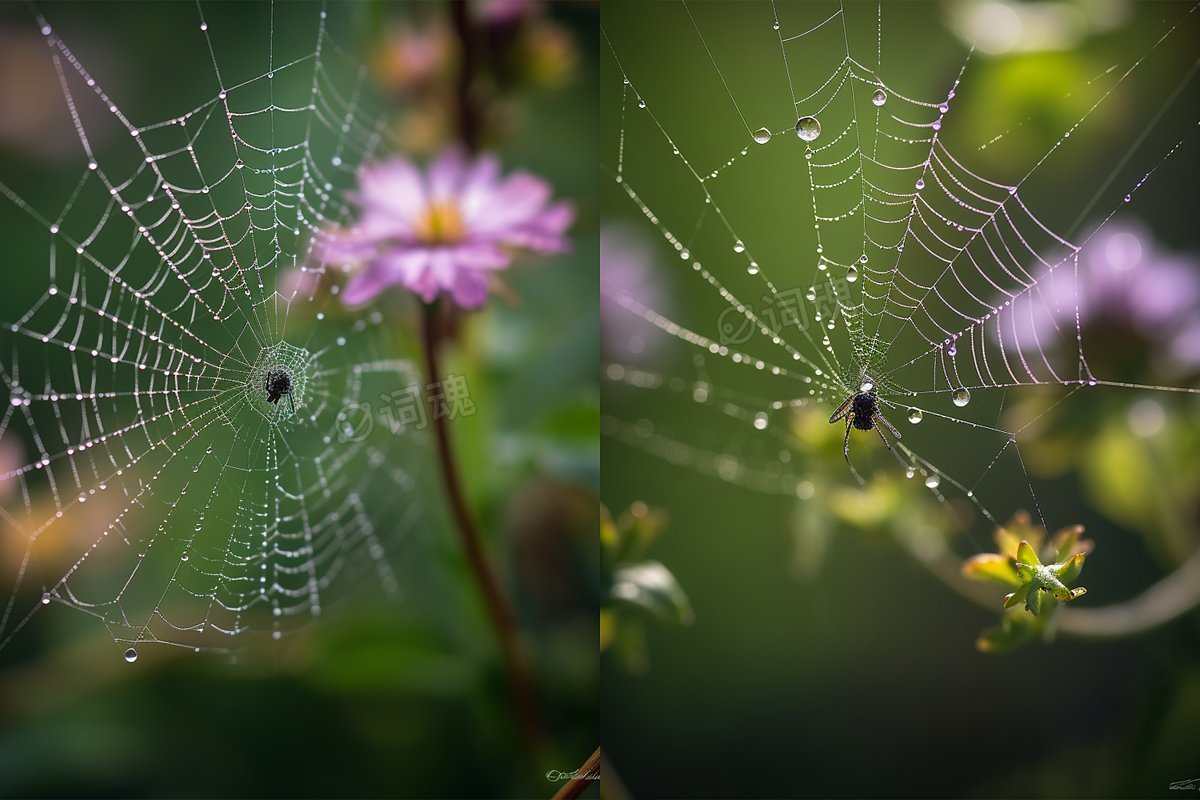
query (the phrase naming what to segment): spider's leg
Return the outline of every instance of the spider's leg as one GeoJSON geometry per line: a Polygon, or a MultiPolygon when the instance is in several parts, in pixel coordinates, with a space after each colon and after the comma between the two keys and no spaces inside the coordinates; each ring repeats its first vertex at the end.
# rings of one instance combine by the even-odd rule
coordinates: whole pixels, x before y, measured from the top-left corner
{"type": "MultiPolygon", "coordinates": [[[[897,450],[888,441],[884,434],[882,426],[876,425],[875,429],[887,448],[896,458],[901,465],[907,469],[911,467],[903,458],[897,450]]],[[[888,422],[887,426],[888,430],[894,434],[896,433],[894,428],[888,422]]],[[[886,423],[880,415],[876,414],[876,420],[882,420],[886,423]]]]}
{"type": "Polygon", "coordinates": [[[846,420],[846,431],[844,441],[843,451],[844,457],[850,469],[852,474],[859,485],[865,485],[865,481],[861,475],[851,462],[849,458],[849,440],[852,427],[853,417],[853,413],[847,415],[846,420]]]}
{"type": "Polygon", "coordinates": [[[849,413],[849,410],[855,396],[851,395],[843,402],[831,416],[829,419],[829,423],[831,424],[836,422],[849,413]]]}
{"type": "Polygon", "coordinates": [[[880,422],[884,425],[895,440],[903,439],[900,433],[888,419],[880,412],[876,411],[874,415],[875,421],[880,422]]]}

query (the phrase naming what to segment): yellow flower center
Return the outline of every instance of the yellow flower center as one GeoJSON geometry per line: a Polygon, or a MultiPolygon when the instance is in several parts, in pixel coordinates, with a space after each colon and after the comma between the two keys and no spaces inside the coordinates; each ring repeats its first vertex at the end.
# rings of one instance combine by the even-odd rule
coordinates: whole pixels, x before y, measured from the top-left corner
{"type": "Polygon", "coordinates": [[[424,244],[452,244],[462,241],[465,237],[465,229],[462,217],[456,205],[450,202],[441,202],[428,205],[423,215],[418,222],[416,228],[417,240],[424,244]]]}

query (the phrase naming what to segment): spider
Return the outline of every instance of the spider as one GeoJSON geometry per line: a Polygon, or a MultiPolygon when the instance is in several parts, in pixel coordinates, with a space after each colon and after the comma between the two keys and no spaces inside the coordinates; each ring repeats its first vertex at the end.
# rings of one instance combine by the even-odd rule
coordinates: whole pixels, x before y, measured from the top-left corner
{"type": "Polygon", "coordinates": [[[287,394],[292,412],[295,413],[294,402],[292,396],[292,383],[289,374],[282,370],[270,370],[266,377],[266,383],[267,401],[277,405],[282,396],[287,394]]]}
{"type": "Polygon", "coordinates": [[[863,383],[859,391],[846,398],[829,419],[830,425],[846,418],[846,430],[843,449],[844,458],[853,470],[849,457],[849,439],[852,428],[867,431],[875,429],[887,448],[900,460],[899,456],[883,433],[885,427],[895,441],[902,438],[900,433],[881,412],[878,395],[873,384],[868,381],[863,383]]]}

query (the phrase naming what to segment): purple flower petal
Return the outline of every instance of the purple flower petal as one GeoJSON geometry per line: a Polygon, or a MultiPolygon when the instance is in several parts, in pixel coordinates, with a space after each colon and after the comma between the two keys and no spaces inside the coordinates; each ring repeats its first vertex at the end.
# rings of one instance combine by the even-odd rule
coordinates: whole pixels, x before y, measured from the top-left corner
{"type": "Polygon", "coordinates": [[[519,172],[502,179],[498,159],[487,154],[471,161],[459,148],[443,152],[423,174],[410,162],[398,158],[360,170],[358,191],[349,197],[363,209],[359,221],[349,228],[332,231],[314,248],[319,258],[329,263],[359,267],[341,296],[346,304],[364,304],[391,286],[401,285],[431,303],[444,291],[460,306],[473,309],[486,303],[489,272],[508,267],[516,249],[543,252],[561,252],[569,247],[564,234],[576,215],[569,202],[547,206],[552,193],[547,183],[528,173],[519,172]]]}

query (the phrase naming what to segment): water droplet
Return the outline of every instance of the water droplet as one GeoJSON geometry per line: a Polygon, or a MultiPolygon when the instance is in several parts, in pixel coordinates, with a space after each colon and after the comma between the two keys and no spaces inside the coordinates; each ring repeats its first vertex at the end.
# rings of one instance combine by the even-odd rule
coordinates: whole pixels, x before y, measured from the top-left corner
{"type": "Polygon", "coordinates": [[[752,137],[755,142],[759,144],[765,144],[771,139],[771,133],[767,128],[763,127],[753,132],[752,137]]]}
{"type": "Polygon", "coordinates": [[[51,595],[47,592],[42,594],[41,600],[42,605],[48,605],[51,601],[51,595]]]}
{"type": "Polygon", "coordinates": [[[956,344],[952,341],[946,349],[947,354],[952,357],[956,356],[957,351],[956,344]]]}
{"type": "Polygon", "coordinates": [[[815,287],[811,287],[806,291],[806,296],[807,300],[811,301],[815,301],[817,296],[816,292],[815,287]]]}
{"type": "Polygon", "coordinates": [[[768,418],[766,412],[760,412],[755,415],[753,422],[754,427],[758,430],[764,430],[768,424],[768,418]]]}
{"type": "Polygon", "coordinates": [[[798,137],[804,141],[809,142],[816,140],[820,136],[821,128],[819,121],[813,116],[799,118],[796,124],[796,133],[798,137]]]}
{"type": "Polygon", "coordinates": [[[971,395],[969,391],[965,388],[954,389],[952,396],[953,404],[959,407],[963,407],[969,404],[971,395]]]}
{"type": "Polygon", "coordinates": [[[908,421],[912,424],[919,424],[923,419],[923,413],[920,409],[913,407],[908,410],[908,421]]]}
{"type": "Polygon", "coordinates": [[[940,477],[936,474],[929,474],[925,479],[925,484],[927,487],[932,489],[937,488],[940,484],[940,477]]]}
{"type": "Polygon", "coordinates": [[[1124,198],[1124,202],[1127,203],[1131,202],[1131,195],[1126,194],[1124,198]]]}
{"type": "Polygon", "coordinates": [[[939,111],[943,114],[947,113],[949,109],[948,108],[948,104],[944,103],[939,106],[939,111]]]}
{"type": "Polygon", "coordinates": [[[860,386],[860,392],[865,393],[872,391],[875,388],[873,383],[869,381],[864,381],[860,386]]]}
{"type": "Polygon", "coordinates": [[[759,267],[756,262],[752,261],[747,268],[747,273],[751,275],[757,275],[759,272],[759,267]]]}
{"type": "Polygon", "coordinates": [[[939,131],[942,126],[942,122],[939,118],[938,120],[934,120],[931,124],[932,129],[935,131],[939,131]]]}
{"type": "Polygon", "coordinates": [[[775,20],[773,24],[773,29],[777,31],[780,29],[780,24],[778,20],[775,20]]]}
{"type": "Polygon", "coordinates": [[[734,245],[733,249],[735,253],[741,253],[745,251],[745,245],[741,240],[737,240],[734,245]]]}
{"type": "Polygon", "coordinates": [[[873,104],[877,107],[882,107],[887,102],[887,94],[881,89],[876,89],[873,94],[871,99],[873,104]]]}
{"type": "Polygon", "coordinates": [[[135,648],[131,647],[126,650],[124,654],[124,658],[128,663],[132,663],[136,661],[138,657],[138,654],[135,648]]]}
{"type": "Polygon", "coordinates": [[[644,100],[640,99],[639,98],[638,104],[638,108],[642,109],[646,108],[646,104],[644,100]]]}
{"type": "Polygon", "coordinates": [[[916,181],[915,186],[916,190],[921,190],[925,187],[925,183],[922,177],[916,181]]]}
{"type": "Polygon", "coordinates": [[[856,267],[852,265],[847,271],[846,276],[846,280],[851,283],[857,281],[858,277],[858,271],[856,267]]]}
{"type": "Polygon", "coordinates": [[[908,467],[905,472],[906,478],[911,479],[915,476],[915,472],[914,468],[908,467]]]}

